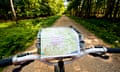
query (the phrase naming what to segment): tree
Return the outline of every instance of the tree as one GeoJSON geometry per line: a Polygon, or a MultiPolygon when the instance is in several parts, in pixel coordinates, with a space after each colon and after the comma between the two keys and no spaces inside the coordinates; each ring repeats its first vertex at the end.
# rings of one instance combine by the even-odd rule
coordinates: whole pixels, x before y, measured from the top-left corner
{"type": "Polygon", "coordinates": [[[106,18],[112,18],[112,13],[114,8],[115,0],[108,0],[107,3],[107,7],[105,15],[106,18]]]}
{"type": "Polygon", "coordinates": [[[82,0],[81,3],[80,8],[81,6],[80,15],[81,16],[83,16],[81,17],[85,16],[85,9],[84,11],[85,7],[84,9],[85,5],[84,7],[85,3],[85,0],[82,0]]]}
{"type": "Polygon", "coordinates": [[[114,13],[113,17],[114,15],[114,18],[117,18],[117,15],[120,9],[119,3],[120,5],[120,0],[117,0],[116,3],[114,13]]]}
{"type": "Polygon", "coordinates": [[[64,11],[65,10],[63,0],[49,0],[49,5],[51,9],[53,15],[54,14],[61,15],[64,11]]]}
{"type": "Polygon", "coordinates": [[[67,9],[68,13],[72,14],[70,15],[85,17],[102,17],[111,18],[109,19],[114,18],[119,18],[120,16],[120,0],[69,0],[69,4],[67,9]]]}
{"type": "Polygon", "coordinates": [[[57,15],[55,14],[59,15],[63,13],[64,13],[64,4],[63,0],[0,0],[0,18],[3,19],[3,18],[6,19],[4,18],[8,19],[8,18],[10,19],[11,17],[15,19],[13,20],[17,20],[18,18],[22,19],[20,18],[32,18],[42,16],[46,16],[57,15]]]}
{"type": "Polygon", "coordinates": [[[10,1],[8,0],[0,0],[0,19],[10,19],[11,18],[11,14],[9,12],[11,11],[10,7],[11,9],[10,5],[10,1]]]}
{"type": "Polygon", "coordinates": [[[14,20],[17,20],[16,14],[13,3],[13,0],[10,0],[10,3],[12,11],[14,18],[14,20]]]}
{"type": "Polygon", "coordinates": [[[86,16],[85,14],[86,17],[90,17],[91,9],[91,0],[87,0],[86,3],[86,14],[85,12],[86,16]]]}
{"type": "Polygon", "coordinates": [[[78,13],[80,10],[80,2],[82,1],[76,0],[71,0],[69,4],[67,9],[72,12],[70,13],[75,16],[79,16],[79,13],[78,13]]]}

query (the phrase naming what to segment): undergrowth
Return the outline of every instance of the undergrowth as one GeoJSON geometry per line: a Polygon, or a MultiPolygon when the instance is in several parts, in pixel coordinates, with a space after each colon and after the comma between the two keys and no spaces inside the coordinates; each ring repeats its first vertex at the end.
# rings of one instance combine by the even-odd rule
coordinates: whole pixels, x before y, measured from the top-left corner
{"type": "Polygon", "coordinates": [[[107,43],[112,45],[112,47],[120,47],[120,30],[119,32],[120,28],[119,29],[120,25],[120,22],[114,22],[104,19],[94,19],[96,18],[86,19],[80,18],[78,17],[70,16],[70,18],[74,19],[77,23],[82,25],[97,36],[98,37],[102,39],[107,43]]]}
{"type": "Polygon", "coordinates": [[[43,27],[47,27],[52,25],[60,16],[53,16],[49,17],[43,18],[30,19],[22,20],[18,21],[17,25],[15,22],[0,23],[0,58],[7,57],[16,53],[20,51],[22,51],[26,49],[26,48],[32,44],[35,39],[37,35],[38,30],[43,27]]]}

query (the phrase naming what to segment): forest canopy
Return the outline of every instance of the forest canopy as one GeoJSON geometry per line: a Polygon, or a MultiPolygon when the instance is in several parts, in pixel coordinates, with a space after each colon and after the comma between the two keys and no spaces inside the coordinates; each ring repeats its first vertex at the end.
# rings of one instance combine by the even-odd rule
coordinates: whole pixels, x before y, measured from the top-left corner
{"type": "Polygon", "coordinates": [[[55,14],[59,15],[63,13],[64,11],[64,4],[63,0],[4,0],[0,0],[0,19],[12,19],[13,15],[11,8],[11,6],[10,1],[14,2],[13,3],[14,9],[16,13],[16,16],[19,18],[27,18],[36,17],[43,16],[41,17],[46,16],[57,15],[55,14]]]}
{"type": "Polygon", "coordinates": [[[112,18],[117,19],[115,18],[120,18],[120,0],[69,0],[69,4],[67,8],[67,13],[71,14],[70,15],[82,17],[102,17],[111,19],[112,18]]]}

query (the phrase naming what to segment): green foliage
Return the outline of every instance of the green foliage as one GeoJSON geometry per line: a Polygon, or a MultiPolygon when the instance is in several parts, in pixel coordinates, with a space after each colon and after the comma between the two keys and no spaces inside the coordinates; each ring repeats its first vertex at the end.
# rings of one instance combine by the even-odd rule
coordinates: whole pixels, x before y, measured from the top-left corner
{"type": "Polygon", "coordinates": [[[95,18],[88,19],[84,19],[76,17],[71,16],[70,18],[74,19],[76,22],[84,26],[89,30],[99,37],[100,38],[104,40],[106,42],[114,46],[120,47],[120,33],[119,29],[120,25],[120,22],[115,22],[117,23],[113,22],[103,19],[93,19],[95,18]]]}
{"type": "Polygon", "coordinates": [[[10,1],[8,0],[0,0],[0,18],[6,19],[10,18],[11,14],[10,16],[9,12],[11,10],[10,5],[10,1]]]}
{"type": "Polygon", "coordinates": [[[48,0],[50,1],[49,4],[49,5],[51,9],[53,14],[61,15],[64,11],[65,10],[63,0],[48,0]]]}
{"type": "MultiPolygon", "coordinates": [[[[21,18],[19,19],[24,18],[29,18],[40,17],[44,17],[54,15],[61,15],[64,11],[64,5],[63,0],[13,0],[13,2],[16,14],[18,19],[21,18]]],[[[0,19],[11,19],[13,15],[12,12],[10,4],[10,1],[8,0],[3,0],[1,1],[0,2],[0,19]]]]}
{"type": "Polygon", "coordinates": [[[38,30],[43,27],[47,27],[52,25],[55,21],[55,20],[59,18],[59,16],[50,16],[52,17],[42,18],[30,19],[22,20],[18,21],[18,25],[14,24],[16,23],[14,22],[0,23],[0,54],[1,58],[3,56],[7,56],[15,54],[16,52],[26,50],[24,49],[31,45],[33,41],[36,37],[38,30]]]}
{"type": "Polygon", "coordinates": [[[96,18],[101,17],[102,17],[110,19],[115,18],[117,19],[118,18],[119,20],[120,16],[120,10],[119,6],[120,4],[120,0],[69,0],[69,4],[67,8],[67,13],[71,14],[72,16],[85,17],[89,18],[90,17],[98,17],[96,18]]]}
{"type": "Polygon", "coordinates": [[[15,0],[14,1],[15,8],[18,16],[19,17],[23,16],[24,17],[29,17],[42,16],[47,16],[48,14],[48,17],[50,12],[51,14],[51,11],[49,5],[48,5],[46,0],[44,3],[44,0],[17,0],[19,1],[15,0]]]}

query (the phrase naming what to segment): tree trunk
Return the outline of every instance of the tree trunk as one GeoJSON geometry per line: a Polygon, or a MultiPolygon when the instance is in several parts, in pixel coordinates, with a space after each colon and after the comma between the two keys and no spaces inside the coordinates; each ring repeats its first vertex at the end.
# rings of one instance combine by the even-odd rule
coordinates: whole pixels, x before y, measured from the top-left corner
{"type": "Polygon", "coordinates": [[[91,11],[91,0],[87,0],[87,2],[86,6],[87,4],[86,9],[85,16],[88,17],[90,17],[91,11]]]}
{"type": "Polygon", "coordinates": [[[13,15],[15,21],[16,20],[17,20],[16,14],[13,3],[13,0],[10,0],[10,3],[13,15]]]}
{"type": "Polygon", "coordinates": [[[115,0],[108,0],[107,4],[107,8],[105,16],[107,18],[112,18],[112,13],[114,8],[115,0]]]}
{"type": "Polygon", "coordinates": [[[81,17],[85,16],[84,11],[85,0],[82,0],[80,12],[80,16],[83,16],[81,17]]]}
{"type": "Polygon", "coordinates": [[[110,18],[112,18],[112,13],[114,9],[115,0],[112,0],[110,10],[110,18]]]}
{"type": "Polygon", "coordinates": [[[119,5],[120,1],[118,1],[117,0],[115,9],[114,14],[114,18],[118,17],[117,16],[117,14],[119,10],[119,5]]]}

